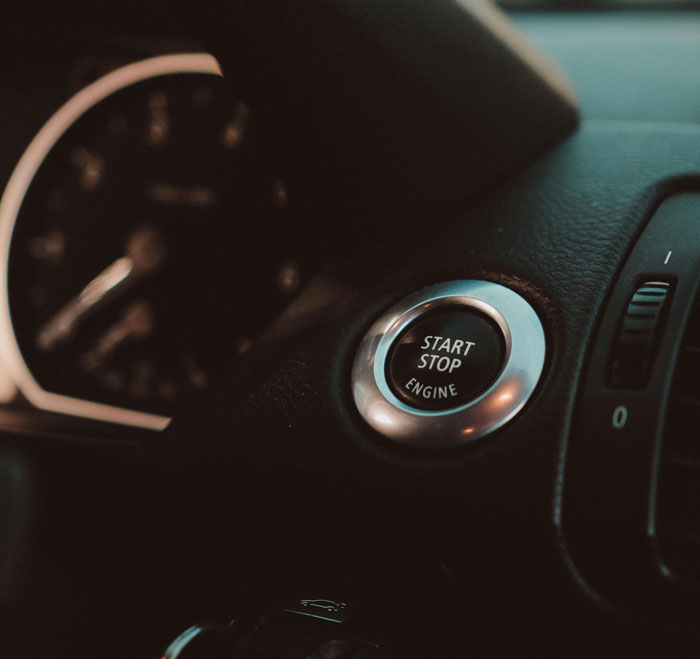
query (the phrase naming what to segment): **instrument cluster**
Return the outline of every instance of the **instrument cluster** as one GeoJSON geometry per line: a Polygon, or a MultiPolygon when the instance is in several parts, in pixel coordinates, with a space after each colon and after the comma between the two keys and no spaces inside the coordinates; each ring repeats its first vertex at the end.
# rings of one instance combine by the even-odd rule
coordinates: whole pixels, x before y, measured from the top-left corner
{"type": "Polygon", "coordinates": [[[246,351],[302,285],[310,270],[299,235],[292,198],[266,137],[245,102],[225,88],[217,61],[203,52],[152,57],[113,70],[79,91],[52,116],[28,147],[12,174],[0,203],[0,251],[6,265],[0,290],[0,353],[10,381],[33,407],[55,413],[157,430],[167,426],[176,408],[204,394],[241,351],[246,351]]]}

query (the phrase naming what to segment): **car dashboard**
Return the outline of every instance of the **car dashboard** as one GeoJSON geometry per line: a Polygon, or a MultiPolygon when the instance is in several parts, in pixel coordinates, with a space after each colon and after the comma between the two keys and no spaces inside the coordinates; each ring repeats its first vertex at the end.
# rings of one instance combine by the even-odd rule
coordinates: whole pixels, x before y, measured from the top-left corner
{"type": "Polygon", "coordinates": [[[0,599],[4,656],[325,659],[332,657],[691,656],[700,648],[697,626],[700,525],[700,428],[700,248],[700,14],[694,6],[596,4],[592,6],[504,3],[505,19],[488,3],[317,0],[302,8],[272,0],[258,5],[234,3],[227,9],[127,5],[104,14],[86,6],[68,20],[61,9],[13,9],[13,32],[4,43],[0,220],[0,599]]]}

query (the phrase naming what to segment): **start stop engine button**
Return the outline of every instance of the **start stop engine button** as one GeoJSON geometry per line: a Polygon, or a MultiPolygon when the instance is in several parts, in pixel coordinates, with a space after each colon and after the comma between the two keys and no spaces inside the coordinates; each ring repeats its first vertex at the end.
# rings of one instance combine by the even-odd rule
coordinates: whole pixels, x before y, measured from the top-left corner
{"type": "Polygon", "coordinates": [[[473,309],[463,307],[441,309],[415,320],[397,339],[387,359],[386,372],[387,381],[393,393],[406,404],[417,409],[433,411],[444,411],[464,404],[476,398],[494,382],[502,369],[505,355],[505,341],[500,328],[489,318],[473,309]]]}
{"type": "Polygon", "coordinates": [[[379,316],[368,329],[356,353],[352,371],[352,394],[359,413],[372,428],[385,437],[400,443],[436,450],[468,443],[483,437],[515,419],[534,392],[544,367],[546,348],[544,331],[538,316],[527,300],[511,289],[493,282],[474,280],[456,280],[426,287],[401,299],[379,316]]]}

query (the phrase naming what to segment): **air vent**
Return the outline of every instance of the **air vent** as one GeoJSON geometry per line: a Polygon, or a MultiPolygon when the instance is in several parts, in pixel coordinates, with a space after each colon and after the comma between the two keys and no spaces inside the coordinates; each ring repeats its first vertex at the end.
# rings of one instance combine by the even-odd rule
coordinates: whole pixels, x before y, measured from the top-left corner
{"type": "Polygon", "coordinates": [[[669,572],[679,577],[700,579],[700,295],[695,301],[679,353],[668,409],[659,468],[659,483],[656,519],[657,536],[662,562],[669,572]]]}
{"type": "Polygon", "coordinates": [[[612,290],[591,353],[568,443],[561,510],[562,528],[573,561],[584,578],[611,601],[661,611],[681,604],[700,583],[700,295],[700,193],[687,193],[668,198],[659,207],[636,244],[612,290]],[[666,580],[659,568],[668,567],[666,580]]]}

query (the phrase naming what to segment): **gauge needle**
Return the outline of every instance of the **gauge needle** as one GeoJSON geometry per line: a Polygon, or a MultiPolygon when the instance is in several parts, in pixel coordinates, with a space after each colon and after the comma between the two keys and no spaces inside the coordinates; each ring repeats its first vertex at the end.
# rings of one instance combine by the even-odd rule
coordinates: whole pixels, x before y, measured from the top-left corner
{"type": "Polygon", "coordinates": [[[159,232],[151,227],[141,227],[132,233],[127,242],[125,255],[117,259],[94,278],[79,293],[67,303],[39,329],[36,339],[37,346],[45,352],[49,352],[58,344],[71,336],[79,322],[99,306],[132,286],[141,276],[157,270],[164,260],[166,250],[159,232]]]}

